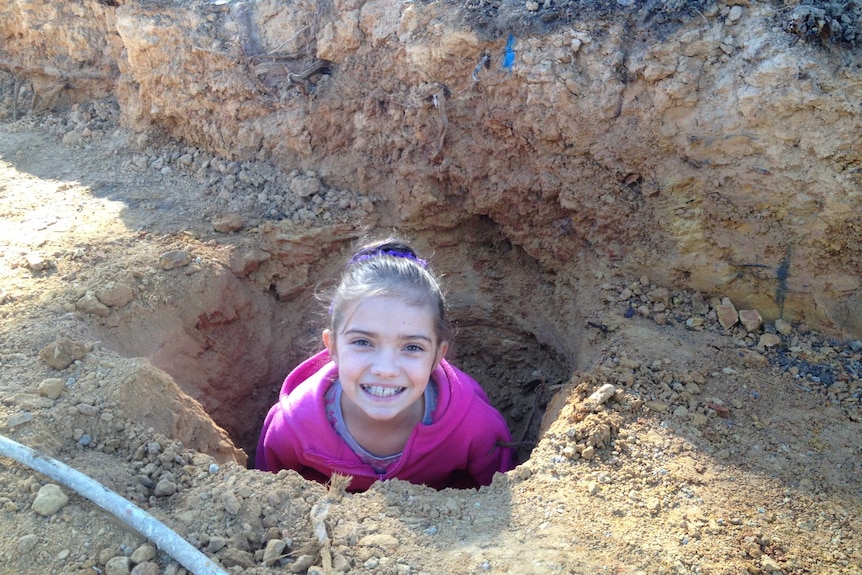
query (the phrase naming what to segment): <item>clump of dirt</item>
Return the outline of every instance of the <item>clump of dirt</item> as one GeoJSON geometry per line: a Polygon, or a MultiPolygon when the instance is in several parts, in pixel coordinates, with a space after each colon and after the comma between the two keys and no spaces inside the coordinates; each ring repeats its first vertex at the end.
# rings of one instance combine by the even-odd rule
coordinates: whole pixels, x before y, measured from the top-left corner
{"type": "Polygon", "coordinates": [[[598,1],[594,0],[563,0],[514,2],[506,0],[467,0],[461,5],[473,27],[494,35],[545,32],[576,22],[580,24],[593,23],[596,29],[609,22],[619,23],[624,21],[629,26],[638,28],[644,35],[660,39],[679,27],[683,22],[692,18],[703,18],[703,12],[714,13],[718,8],[718,4],[711,0],[699,0],[688,2],[673,0],[642,3],[631,0],[598,1]]]}
{"type": "MultiPolygon", "coordinates": [[[[504,0],[467,0],[462,5],[473,27],[495,36],[502,35],[546,32],[576,22],[580,24],[593,23],[595,30],[601,29],[602,24],[623,22],[632,30],[637,30],[642,39],[662,40],[692,19],[706,19],[720,14],[725,17],[733,10],[741,11],[747,2],[729,2],[725,5],[711,0],[688,2],[669,0],[654,2],[637,2],[633,0],[596,1],[592,0],[567,0],[512,2],[504,0]]],[[[776,7],[776,27],[805,41],[820,46],[838,46],[854,49],[862,44],[862,6],[854,0],[808,0],[801,2],[772,2],[776,7]]]]}
{"type": "Polygon", "coordinates": [[[823,1],[815,1],[803,2],[794,6],[788,6],[779,17],[782,29],[806,41],[821,45],[835,44],[850,47],[858,47],[862,41],[862,5],[853,0],[844,0],[839,2],[823,1]]]}

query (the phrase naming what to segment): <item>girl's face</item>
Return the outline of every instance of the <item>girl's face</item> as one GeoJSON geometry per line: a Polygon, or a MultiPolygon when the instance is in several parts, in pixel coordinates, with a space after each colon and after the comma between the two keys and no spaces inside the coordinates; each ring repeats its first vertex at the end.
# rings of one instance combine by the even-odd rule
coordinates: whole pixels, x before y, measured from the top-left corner
{"type": "Polygon", "coordinates": [[[352,304],[345,309],[346,320],[336,333],[326,330],[323,334],[323,341],[338,369],[343,392],[343,400],[369,418],[380,421],[400,421],[400,417],[415,417],[416,403],[422,398],[432,372],[438,365],[448,348],[447,342],[437,342],[434,313],[429,307],[411,306],[399,297],[377,296],[352,304]]]}

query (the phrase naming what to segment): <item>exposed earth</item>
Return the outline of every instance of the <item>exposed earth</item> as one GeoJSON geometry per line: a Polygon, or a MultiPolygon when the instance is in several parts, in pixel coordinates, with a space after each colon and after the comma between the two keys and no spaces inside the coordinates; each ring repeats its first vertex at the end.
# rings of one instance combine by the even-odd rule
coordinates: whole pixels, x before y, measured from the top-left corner
{"type": "MultiPolygon", "coordinates": [[[[0,134],[2,212],[2,433],[61,460],[142,506],[234,573],[301,572],[300,560],[322,569],[309,514],[314,503],[332,498],[328,522],[333,570],[354,573],[860,573],[860,468],[862,344],[836,341],[799,325],[767,323],[748,332],[739,322],[726,330],[718,321],[716,303],[690,293],[655,289],[637,278],[608,278],[581,325],[594,357],[561,388],[547,413],[544,435],[525,462],[481,491],[436,491],[395,481],[379,485],[365,494],[337,495],[286,472],[277,476],[249,470],[235,462],[226,435],[149,359],[120,354],[126,332],[162,333],[170,315],[199,314],[206,292],[225,271],[236,233],[219,233],[204,216],[206,201],[191,170],[134,169],[139,156],[169,154],[178,144],[136,152],[123,143],[123,130],[106,131],[85,147],[64,146],[55,128],[69,119],[54,116],[3,125],[0,134]],[[584,399],[606,383],[617,389],[606,403],[593,409],[584,399]],[[187,251],[191,261],[171,270],[160,257],[172,250],[187,251]],[[284,542],[283,548],[273,566],[263,566],[268,541],[284,542]],[[111,181],[111,193],[99,192],[102,181],[111,181]]],[[[78,495],[46,518],[32,507],[47,479],[3,458],[0,570],[5,573],[120,573],[135,556],[137,573],[177,573],[182,569],[164,553],[131,555],[145,540],[78,495]]],[[[534,372],[549,360],[536,351],[521,358],[534,372]]],[[[295,237],[316,238],[314,226],[295,226],[295,237]]],[[[288,308],[276,308],[288,322],[301,318],[288,308]]],[[[486,347],[505,346],[498,336],[483,340],[486,347]]],[[[263,225],[243,232],[259,238],[263,225]]]]}
{"type": "MultiPolygon", "coordinates": [[[[483,64],[479,41],[458,28],[437,34],[456,5],[404,3],[399,21],[387,20],[387,3],[341,2],[335,16],[295,2],[299,55],[288,63],[308,65],[311,44],[335,64],[302,77],[252,59],[236,69],[227,65],[234,40],[246,51],[284,45],[292,22],[280,3],[213,3],[105,2],[29,4],[30,29],[19,35],[0,29],[0,278],[0,433],[83,472],[157,518],[231,574],[299,573],[454,574],[862,574],[862,320],[860,287],[858,55],[862,6],[856,3],[656,2],[467,2],[456,6],[489,48],[508,55],[507,33],[519,37],[517,64],[507,73],[483,64]],[[357,239],[395,229],[407,234],[445,277],[457,335],[449,358],[482,383],[519,441],[519,466],[482,489],[436,491],[396,480],[357,494],[305,481],[294,472],[262,473],[249,468],[260,424],[287,370],[319,347],[326,291],[357,239]],[[28,42],[55,37],[36,13],[78,8],[66,38],[90,68],[59,83],[28,42]],[[85,36],[102,16],[121,31],[95,52],[85,36]],[[102,93],[115,57],[122,51],[117,90],[102,93]],[[737,115],[709,107],[739,93],[737,115]],[[202,65],[193,67],[183,51],[187,39],[202,65]],[[423,77],[443,65],[439,84],[423,77]],[[621,29],[610,22],[634,13],[621,29]]],[[[0,574],[175,575],[186,571],[175,559],[81,495],[8,458],[0,457],[0,574]]]]}

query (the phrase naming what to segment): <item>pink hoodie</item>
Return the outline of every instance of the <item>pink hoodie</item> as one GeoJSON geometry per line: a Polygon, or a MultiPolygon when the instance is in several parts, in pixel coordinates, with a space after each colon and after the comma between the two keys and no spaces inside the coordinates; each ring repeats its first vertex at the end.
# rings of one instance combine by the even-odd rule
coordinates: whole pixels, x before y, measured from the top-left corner
{"type": "Polygon", "coordinates": [[[488,397],[476,381],[444,360],[431,376],[438,385],[438,402],[432,425],[417,424],[404,448],[400,459],[381,475],[361,460],[333,429],[325,414],[324,395],[337,374],[337,369],[325,350],[303,362],[288,375],[283,384],[278,402],[270,409],[263,426],[256,455],[256,468],[267,471],[294,469],[309,479],[325,482],[335,472],[353,477],[349,490],[364,491],[375,481],[396,478],[438,489],[449,487],[476,487],[490,484],[495,472],[504,472],[512,468],[511,448],[498,446],[498,442],[511,442],[511,436],[504,419],[490,403],[488,397]]]}

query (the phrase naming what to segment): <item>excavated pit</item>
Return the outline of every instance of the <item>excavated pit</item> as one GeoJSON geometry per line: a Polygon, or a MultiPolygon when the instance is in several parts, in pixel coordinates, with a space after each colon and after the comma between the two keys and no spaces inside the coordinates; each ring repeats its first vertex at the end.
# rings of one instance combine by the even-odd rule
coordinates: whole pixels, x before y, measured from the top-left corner
{"type": "MultiPolygon", "coordinates": [[[[284,278],[270,277],[274,255],[258,263],[255,273],[214,265],[192,275],[178,273],[170,284],[174,294],[162,299],[168,302],[142,320],[122,324],[103,334],[103,343],[125,355],[146,356],[158,368],[170,374],[185,393],[194,398],[249,456],[248,465],[252,467],[260,426],[269,407],[275,402],[284,375],[304,358],[321,348],[320,333],[325,323],[325,305],[316,295],[336,277],[354,242],[346,239],[320,248],[327,256],[314,263],[294,266],[298,244],[317,242],[312,234],[293,238],[290,253],[279,260],[281,276],[308,275],[303,285],[280,297],[275,286],[284,278]]],[[[447,358],[477,379],[508,422],[515,442],[520,443],[516,459],[526,461],[539,436],[544,412],[555,391],[570,378],[578,364],[581,322],[572,289],[544,271],[520,249],[511,245],[488,220],[479,218],[453,232],[414,232],[415,244],[421,253],[432,254],[434,268],[443,275],[456,336],[447,358]]],[[[243,250],[242,244],[231,247],[234,261],[243,250]]]]}

